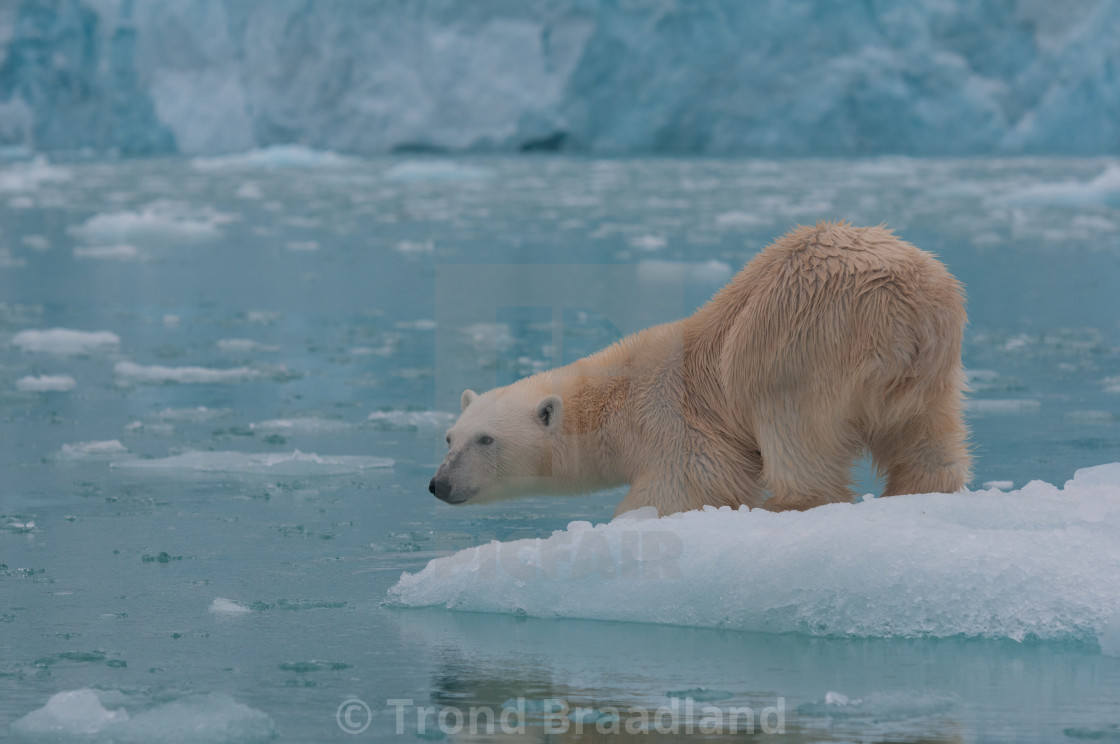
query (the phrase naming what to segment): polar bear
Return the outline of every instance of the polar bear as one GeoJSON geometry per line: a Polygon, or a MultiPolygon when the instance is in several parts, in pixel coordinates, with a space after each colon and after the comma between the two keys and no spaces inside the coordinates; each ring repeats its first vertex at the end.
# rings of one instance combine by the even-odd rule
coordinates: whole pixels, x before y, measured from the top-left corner
{"type": "Polygon", "coordinates": [[[663,515],[708,505],[793,510],[852,500],[850,466],[865,451],[886,481],[884,495],[957,491],[971,478],[968,434],[962,415],[965,381],[961,361],[961,338],[966,319],[962,286],[933,255],[905,243],[886,228],[824,222],[793,230],[763,250],[705,305],[687,319],[643,330],[577,362],[480,394],[464,391],[461,416],[447,433],[448,452],[428,488],[439,499],[454,504],[487,502],[532,493],[581,493],[627,484],[631,487],[615,514],[652,505],[663,515]]]}

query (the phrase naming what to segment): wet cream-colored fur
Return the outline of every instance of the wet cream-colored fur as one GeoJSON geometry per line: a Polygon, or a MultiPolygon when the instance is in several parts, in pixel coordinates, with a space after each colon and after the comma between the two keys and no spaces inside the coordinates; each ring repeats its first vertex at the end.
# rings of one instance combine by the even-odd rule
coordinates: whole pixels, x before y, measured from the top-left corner
{"type": "Polygon", "coordinates": [[[448,432],[449,452],[432,482],[432,492],[452,503],[489,501],[529,493],[576,493],[629,484],[631,488],[616,513],[651,505],[664,514],[716,505],[798,509],[851,500],[850,465],[867,451],[887,483],[884,495],[957,491],[969,480],[970,459],[962,410],[965,383],[960,356],[962,329],[966,322],[962,288],[939,261],[880,227],[858,228],[841,222],[796,229],[769,245],[692,317],[644,330],[575,363],[479,395],[464,392],[462,416],[448,432]]]}

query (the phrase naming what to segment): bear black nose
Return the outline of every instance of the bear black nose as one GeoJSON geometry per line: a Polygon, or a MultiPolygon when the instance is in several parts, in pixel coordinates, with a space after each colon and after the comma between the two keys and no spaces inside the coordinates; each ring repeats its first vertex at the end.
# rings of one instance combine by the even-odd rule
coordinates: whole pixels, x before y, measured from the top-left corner
{"type": "Polygon", "coordinates": [[[449,479],[443,478],[433,478],[430,484],[429,489],[431,493],[441,500],[450,503],[458,503],[451,500],[452,489],[452,485],[449,479]]]}

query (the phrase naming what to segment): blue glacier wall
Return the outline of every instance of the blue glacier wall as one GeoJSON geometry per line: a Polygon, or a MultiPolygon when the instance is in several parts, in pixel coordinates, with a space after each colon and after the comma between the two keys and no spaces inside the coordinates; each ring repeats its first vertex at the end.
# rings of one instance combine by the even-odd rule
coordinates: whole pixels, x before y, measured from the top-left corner
{"type": "Polygon", "coordinates": [[[680,152],[779,156],[880,154],[951,155],[1003,153],[1095,154],[1120,152],[1120,2],[1109,0],[468,0],[0,0],[0,144],[21,144],[39,150],[213,153],[291,142],[340,151],[370,153],[406,150],[501,151],[548,149],[611,153],[680,152]]]}

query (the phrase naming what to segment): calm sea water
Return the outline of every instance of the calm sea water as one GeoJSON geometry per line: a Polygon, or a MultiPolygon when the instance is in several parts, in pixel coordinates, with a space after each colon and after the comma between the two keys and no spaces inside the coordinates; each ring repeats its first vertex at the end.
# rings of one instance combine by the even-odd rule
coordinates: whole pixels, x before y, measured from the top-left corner
{"type": "MultiPolygon", "coordinates": [[[[689,314],[771,239],[794,225],[825,218],[891,226],[909,241],[938,254],[968,288],[970,319],[964,353],[974,391],[975,482],[1065,481],[1077,468],[1120,460],[1120,169],[1107,160],[795,161],[516,159],[359,161],[298,152],[237,159],[0,164],[0,731],[64,691],[96,690],[101,702],[57,701],[58,741],[106,740],[112,729],[81,726],[126,704],[133,721],[116,740],[253,740],[275,733],[284,741],[471,739],[437,730],[441,708],[489,707],[557,698],[574,705],[659,707],[681,697],[784,711],[784,741],[1054,741],[1115,736],[1120,719],[1120,660],[1087,645],[1005,641],[823,638],[389,608],[381,605],[397,577],[457,548],[610,519],[619,492],[457,509],[438,502],[425,491],[462,388],[484,389],[595,351],[627,331],[689,314]],[[95,337],[19,333],[51,328],[112,333],[95,337]],[[355,737],[343,729],[365,716],[371,725],[355,737]],[[185,731],[199,721],[211,726],[193,739],[185,731]],[[369,708],[339,711],[352,698],[369,708]]],[[[513,739],[544,740],[546,731],[535,723],[513,739]]],[[[862,489],[876,485],[861,468],[862,489]]]]}

